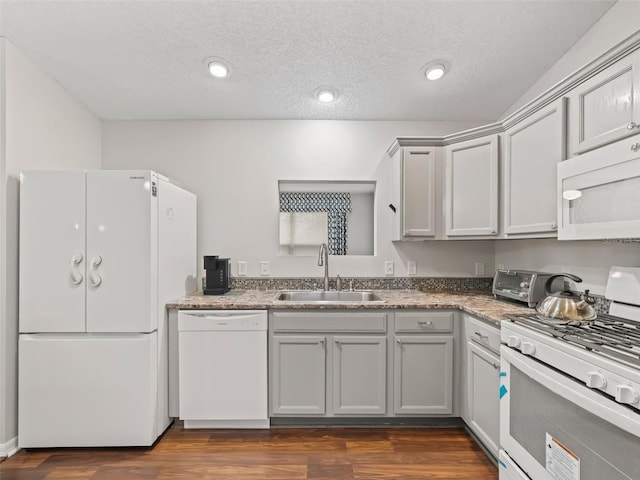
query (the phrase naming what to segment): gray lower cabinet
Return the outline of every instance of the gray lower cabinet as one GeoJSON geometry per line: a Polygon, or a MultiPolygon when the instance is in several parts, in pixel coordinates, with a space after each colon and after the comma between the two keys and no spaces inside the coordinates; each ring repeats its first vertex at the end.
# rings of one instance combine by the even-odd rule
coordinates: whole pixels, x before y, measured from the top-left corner
{"type": "Polygon", "coordinates": [[[387,312],[375,311],[360,312],[303,310],[295,312],[289,311],[275,311],[270,313],[270,326],[271,348],[270,382],[271,414],[277,416],[359,416],[383,415],[387,414],[386,397],[388,379],[387,370],[387,312]]]}
{"type": "Polygon", "coordinates": [[[499,398],[500,376],[500,359],[499,355],[500,341],[500,331],[495,327],[463,313],[465,347],[462,351],[462,382],[465,387],[463,398],[462,416],[464,420],[477,437],[491,454],[498,458],[500,422],[500,402],[499,398]]]}
{"type": "Polygon", "coordinates": [[[326,336],[274,336],[271,343],[272,353],[272,359],[270,384],[272,409],[273,414],[322,415],[326,413],[325,403],[326,393],[326,336]]]}
{"type": "Polygon", "coordinates": [[[395,415],[430,414],[440,414],[449,415],[453,413],[453,374],[454,314],[449,311],[412,311],[408,312],[396,312],[394,326],[394,368],[393,377],[394,411],[395,415]]]}
{"type": "Polygon", "coordinates": [[[453,374],[453,336],[402,335],[395,337],[394,354],[394,413],[399,414],[452,414],[453,410],[452,390],[453,374]]]}
{"type": "Polygon", "coordinates": [[[386,385],[387,381],[386,364],[387,338],[379,336],[372,337],[360,336],[334,336],[332,344],[333,351],[332,360],[333,413],[343,415],[360,414],[386,414],[386,385]]]}
{"type": "Polygon", "coordinates": [[[270,412],[271,416],[308,417],[381,417],[453,414],[453,395],[454,313],[445,311],[389,311],[371,310],[358,312],[318,310],[280,311],[270,311],[270,412]]]}

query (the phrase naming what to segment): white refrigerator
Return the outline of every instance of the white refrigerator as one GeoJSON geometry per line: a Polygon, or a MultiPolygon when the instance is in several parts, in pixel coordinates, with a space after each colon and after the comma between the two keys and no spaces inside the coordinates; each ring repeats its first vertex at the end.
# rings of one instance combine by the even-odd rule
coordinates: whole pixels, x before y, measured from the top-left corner
{"type": "Polygon", "coordinates": [[[168,345],[165,303],[195,291],[197,286],[196,229],[196,196],[152,171],[34,171],[21,173],[20,200],[20,236],[18,416],[18,442],[20,447],[125,446],[150,446],[170,424],[168,409],[168,345]]]}

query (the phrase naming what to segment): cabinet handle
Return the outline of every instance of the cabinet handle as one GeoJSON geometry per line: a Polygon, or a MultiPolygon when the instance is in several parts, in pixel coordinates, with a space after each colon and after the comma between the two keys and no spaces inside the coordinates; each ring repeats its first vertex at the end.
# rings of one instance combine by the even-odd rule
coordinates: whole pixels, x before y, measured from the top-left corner
{"type": "Polygon", "coordinates": [[[410,151],[409,153],[413,155],[428,155],[432,152],[428,151],[410,151]]]}
{"type": "Polygon", "coordinates": [[[627,130],[632,130],[640,127],[640,124],[638,124],[634,122],[630,122],[627,126],[627,130]]]}
{"type": "Polygon", "coordinates": [[[396,341],[400,346],[402,343],[401,339],[397,338],[396,341]]]}
{"type": "Polygon", "coordinates": [[[631,150],[634,152],[638,152],[640,149],[640,143],[637,143],[631,146],[631,150]]]}
{"type": "Polygon", "coordinates": [[[335,339],[334,342],[335,340],[335,344],[339,345],[341,342],[339,340],[335,339]]]}
{"type": "Polygon", "coordinates": [[[324,346],[325,343],[325,339],[320,339],[319,342],[320,345],[324,346]]]}
{"type": "Polygon", "coordinates": [[[553,230],[557,230],[557,228],[558,228],[556,223],[552,223],[550,227],[552,231],[553,230]]]}
{"type": "Polygon", "coordinates": [[[497,370],[500,368],[500,365],[495,363],[492,363],[493,368],[497,370]]]}
{"type": "Polygon", "coordinates": [[[70,274],[71,280],[74,285],[79,285],[84,279],[83,275],[75,271],[77,266],[83,261],[83,256],[81,252],[77,254],[72,256],[70,263],[70,274]]]}
{"type": "Polygon", "coordinates": [[[486,335],[481,334],[480,332],[474,332],[473,336],[474,335],[476,342],[484,346],[489,346],[489,337],[486,335]]]}

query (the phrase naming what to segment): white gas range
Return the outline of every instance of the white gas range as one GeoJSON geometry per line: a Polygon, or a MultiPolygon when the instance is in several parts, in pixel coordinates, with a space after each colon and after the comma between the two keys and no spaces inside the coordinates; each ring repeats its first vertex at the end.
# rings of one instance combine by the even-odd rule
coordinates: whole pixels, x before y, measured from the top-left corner
{"type": "Polygon", "coordinates": [[[500,406],[501,430],[500,479],[565,480],[640,480],[640,268],[612,267],[605,296],[613,302],[610,308],[611,315],[599,314],[596,320],[588,323],[560,325],[548,323],[534,314],[510,317],[511,321],[503,322],[501,333],[501,397],[500,406]]]}

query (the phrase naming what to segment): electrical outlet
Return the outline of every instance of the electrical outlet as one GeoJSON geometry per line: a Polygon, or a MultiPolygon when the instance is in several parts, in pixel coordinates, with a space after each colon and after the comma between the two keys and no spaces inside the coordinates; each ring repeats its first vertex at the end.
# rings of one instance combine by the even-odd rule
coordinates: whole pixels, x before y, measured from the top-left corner
{"type": "Polygon", "coordinates": [[[480,276],[485,275],[485,263],[483,262],[476,262],[475,265],[475,274],[476,276],[480,276]]]}
{"type": "Polygon", "coordinates": [[[415,261],[408,261],[407,266],[407,271],[408,275],[416,275],[417,271],[417,265],[415,261]]]}
{"type": "Polygon", "coordinates": [[[505,264],[498,264],[497,267],[498,270],[503,270],[505,268],[504,265],[505,264]]]}
{"type": "Polygon", "coordinates": [[[260,264],[260,275],[263,276],[269,276],[270,274],[270,270],[269,261],[261,261],[260,264]]]}
{"type": "Polygon", "coordinates": [[[237,272],[238,276],[246,276],[247,274],[247,262],[245,261],[238,261],[238,270],[237,272]]]}
{"type": "Polygon", "coordinates": [[[392,261],[385,261],[384,267],[384,271],[385,275],[393,275],[394,273],[394,262],[392,261]]]}

